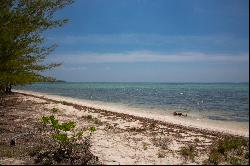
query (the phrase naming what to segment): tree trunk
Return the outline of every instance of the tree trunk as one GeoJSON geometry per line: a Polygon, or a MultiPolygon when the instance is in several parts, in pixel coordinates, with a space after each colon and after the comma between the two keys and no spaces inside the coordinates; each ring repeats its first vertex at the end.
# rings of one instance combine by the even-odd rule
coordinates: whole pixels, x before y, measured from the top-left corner
{"type": "Polygon", "coordinates": [[[12,85],[10,83],[5,89],[5,93],[7,94],[11,93],[12,85]]]}

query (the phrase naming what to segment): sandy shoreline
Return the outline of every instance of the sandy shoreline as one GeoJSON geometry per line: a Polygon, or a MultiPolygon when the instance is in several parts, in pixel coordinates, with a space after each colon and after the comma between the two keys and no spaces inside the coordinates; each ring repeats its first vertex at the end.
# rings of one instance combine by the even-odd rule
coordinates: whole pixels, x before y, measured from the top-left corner
{"type": "MultiPolygon", "coordinates": [[[[12,151],[11,147],[7,146],[10,139],[17,134],[29,132],[38,133],[38,138],[45,134],[41,122],[41,118],[52,114],[58,119],[63,122],[72,121],[76,123],[75,131],[81,131],[93,126],[98,130],[91,136],[91,153],[98,158],[102,164],[114,165],[125,164],[131,165],[144,164],[162,165],[199,164],[207,164],[210,154],[211,148],[215,147],[219,140],[223,140],[227,138],[239,138],[248,141],[248,136],[244,137],[235,136],[235,133],[224,132],[224,133],[213,130],[192,127],[178,124],[178,120],[168,122],[167,119],[160,120],[161,116],[149,116],[149,114],[137,115],[132,112],[114,111],[109,109],[105,110],[103,106],[90,103],[75,99],[25,91],[19,91],[8,97],[10,102],[9,106],[0,106],[0,127],[4,132],[0,133],[0,145],[5,147],[0,149],[0,164],[4,163],[7,164],[13,163],[13,160],[21,164],[32,164],[34,159],[27,156],[22,157],[20,162],[18,157],[11,158],[1,157],[5,154],[9,155],[6,150],[12,151]],[[193,155],[193,159],[188,159],[182,151],[190,146],[195,150],[188,154],[193,155]],[[50,112],[52,108],[57,108],[59,111],[55,113],[50,112]],[[39,134],[40,131],[44,134],[39,134]]],[[[28,147],[37,141],[32,141],[28,143],[23,140],[23,143],[17,141],[17,145],[24,146],[23,151],[27,152],[26,146],[32,150],[34,146],[28,147]]],[[[245,153],[247,147],[243,147],[243,152],[245,153]]],[[[182,117],[178,119],[184,121],[182,117]]],[[[43,137],[38,140],[43,140],[43,137]]]]}
{"type": "Polygon", "coordinates": [[[249,122],[247,126],[246,123],[234,122],[220,121],[216,120],[202,119],[197,119],[185,117],[180,117],[165,115],[161,115],[153,112],[149,112],[140,110],[128,109],[125,107],[118,106],[114,104],[99,102],[73,98],[69,97],[54,95],[52,95],[44,93],[29,91],[17,90],[14,91],[16,92],[23,93],[33,95],[40,97],[44,97],[50,99],[58,101],[65,101],[71,103],[77,104],[88,107],[105,110],[113,112],[122,113],[135,116],[152,119],[164,122],[171,123],[188,127],[196,128],[204,130],[208,130],[217,132],[221,132],[227,134],[239,135],[240,136],[249,137],[249,122]]]}

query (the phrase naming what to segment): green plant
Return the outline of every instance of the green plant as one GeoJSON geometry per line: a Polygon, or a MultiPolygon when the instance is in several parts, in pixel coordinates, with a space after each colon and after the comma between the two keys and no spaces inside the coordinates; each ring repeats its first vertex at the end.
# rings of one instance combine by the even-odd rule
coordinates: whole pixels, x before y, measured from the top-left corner
{"type": "MultiPolygon", "coordinates": [[[[83,131],[78,132],[73,135],[70,137],[68,136],[67,131],[70,131],[76,127],[75,122],[71,121],[62,123],[60,123],[53,115],[48,117],[44,116],[42,117],[42,121],[44,125],[50,125],[52,128],[53,134],[52,132],[51,137],[56,141],[57,141],[60,146],[59,145],[59,149],[63,149],[67,151],[67,153],[72,151],[72,145],[76,143],[77,140],[81,139],[83,135],[83,131]]],[[[95,127],[91,127],[89,130],[92,132],[96,131],[96,129],[95,127]]]]}
{"type": "Polygon", "coordinates": [[[92,115],[84,115],[86,116],[82,116],[82,118],[88,120],[92,120],[93,119],[92,115]]]}
{"type": "Polygon", "coordinates": [[[36,146],[29,151],[29,155],[33,157],[34,156],[42,150],[42,146],[36,146]]]}
{"type": "Polygon", "coordinates": [[[209,163],[216,165],[218,165],[221,159],[221,154],[216,151],[212,151],[214,152],[211,152],[208,159],[209,163]]]}
{"type": "Polygon", "coordinates": [[[97,118],[94,118],[94,123],[98,125],[102,125],[104,123],[102,121],[97,118]]]}
{"type": "Polygon", "coordinates": [[[42,160],[42,164],[45,165],[52,165],[53,163],[49,158],[45,158],[42,160]]]}
{"type": "Polygon", "coordinates": [[[218,152],[221,152],[219,153],[224,154],[229,151],[234,149],[234,150],[243,146],[246,146],[247,145],[247,141],[243,139],[237,138],[227,138],[223,140],[220,140],[217,147],[218,152]]]}
{"type": "Polygon", "coordinates": [[[57,148],[51,151],[47,151],[39,157],[39,153],[37,158],[36,163],[48,164],[50,165],[56,162],[57,163],[65,159],[71,161],[69,162],[73,163],[80,160],[78,159],[81,159],[81,164],[82,164],[86,165],[89,161],[94,160],[96,160],[93,155],[89,150],[89,149],[91,145],[89,140],[92,133],[96,131],[96,127],[91,127],[87,130],[77,132],[73,132],[76,125],[75,122],[71,121],[62,123],[52,115],[50,116],[43,116],[42,119],[42,123],[47,126],[49,126],[51,130],[51,134],[50,135],[53,140],[57,142],[57,148]],[[87,135],[82,140],[83,134],[86,132],[90,133],[87,135]],[[67,133],[69,132],[73,133],[70,137],[67,133]]]}
{"type": "Polygon", "coordinates": [[[166,137],[153,137],[151,140],[156,147],[159,147],[164,150],[167,150],[169,145],[172,140],[170,138],[166,137]]]}
{"type": "Polygon", "coordinates": [[[246,152],[244,156],[245,159],[249,159],[249,152],[246,152]]]}
{"type": "Polygon", "coordinates": [[[148,144],[144,142],[143,143],[143,149],[146,150],[148,149],[148,144]]]}
{"type": "Polygon", "coordinates": [[[54,113],[60,112],[59,111],[59,109],[57,108],[52,108],[50,111],[54,113]]]}
{"type": "Polygon", "coordinates": [[[186,160],[190,159],[190,160],[194,161],[195,153],[196,153],[195,150],[194,146],[190,145],[189,146],[183,147],[181,148],[180,153],[186,160]]]}
{"type": "Polygon", "coordinates": [[[41,75],[45,71],[51,69],[60,65],[60,63],[44,63],[48,55],[56,48],[55,44],[51,45],[45,41],[44,33],[45,31],[56,27],[60,27],[67,22],[67,19],[59,19],[55,17],[56,12],[74,1],[70,0],[56,1],[39,0],[35,1],[23,0],[18,0],[12,1],[1,1],[0,4],[0,76],[0,92],[11,93],[12,86],[23,85],[38,82],[50,81],[52,82],[56,80],[51,77],[41,75]]]}
{"type": "Polygon", "coordinates": [[[94,127],[90,127],[90,129],[88,129],[92,132],[95,132],[96,130],[96,128],[94,127]]]}
{"type": "Polygon", "coordinates": [[[231,157],[229,161],[231,163],[229,164],[236,165],[241,165],[241,160],[237,157],[233,157],[235,156],[231,157]]]}
{"type": "Polygon", "coordinates": [[[208,163],[209,164],[217,164],[215,165],[222,163],[234,164],[235,165],[244,164],[248,163],[248,153],[249,153],[248,149],[249,145],[247,141],[246,140],[242,138],[231,137],[227,137],[223,139],[214,144],[209,154],[208,163]]]}

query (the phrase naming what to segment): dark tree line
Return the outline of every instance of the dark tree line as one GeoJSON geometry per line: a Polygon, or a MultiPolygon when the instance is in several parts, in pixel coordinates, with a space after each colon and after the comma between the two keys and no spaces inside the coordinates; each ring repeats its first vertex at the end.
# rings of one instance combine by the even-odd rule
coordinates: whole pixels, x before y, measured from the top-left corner
{"type": "Polygon", "coordinates": [[[55,49],[56,45],[45,46],[45,40],[42,34],[45,30],[61,26],[67,22],[67,19],[56,19],[54,15],[55,12],[72,3],[73,3],[73,0],[1,0],[0,3],[0,93],[7,93],[11,92],[11,88],[16,85],[23,85],[35,82],[47,81],[50,77],[41,76],[41,72],[55,67],[61,64],[55,63],[45,64],[43,63],[47,56],[55,49]]]}

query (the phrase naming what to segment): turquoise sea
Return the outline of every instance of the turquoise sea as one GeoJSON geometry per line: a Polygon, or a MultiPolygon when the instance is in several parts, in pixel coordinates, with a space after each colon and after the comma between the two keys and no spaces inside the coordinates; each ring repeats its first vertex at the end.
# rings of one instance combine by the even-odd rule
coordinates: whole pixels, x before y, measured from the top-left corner
{"type": "Polygon", "coordinates": [[[171,114],[175,111],[186,113],[190,116],[207,118],[209,119],[226,121],[249,122],[249,83],[39,83],[15,88],[15,89],[35,91],[36,92],[41,92],[49,94],[65,96],[80,99],[105,102],[106,103],[114,103],[133,108],[138,108],[144,110],[154,110],[162,113],[171,114]]]}

